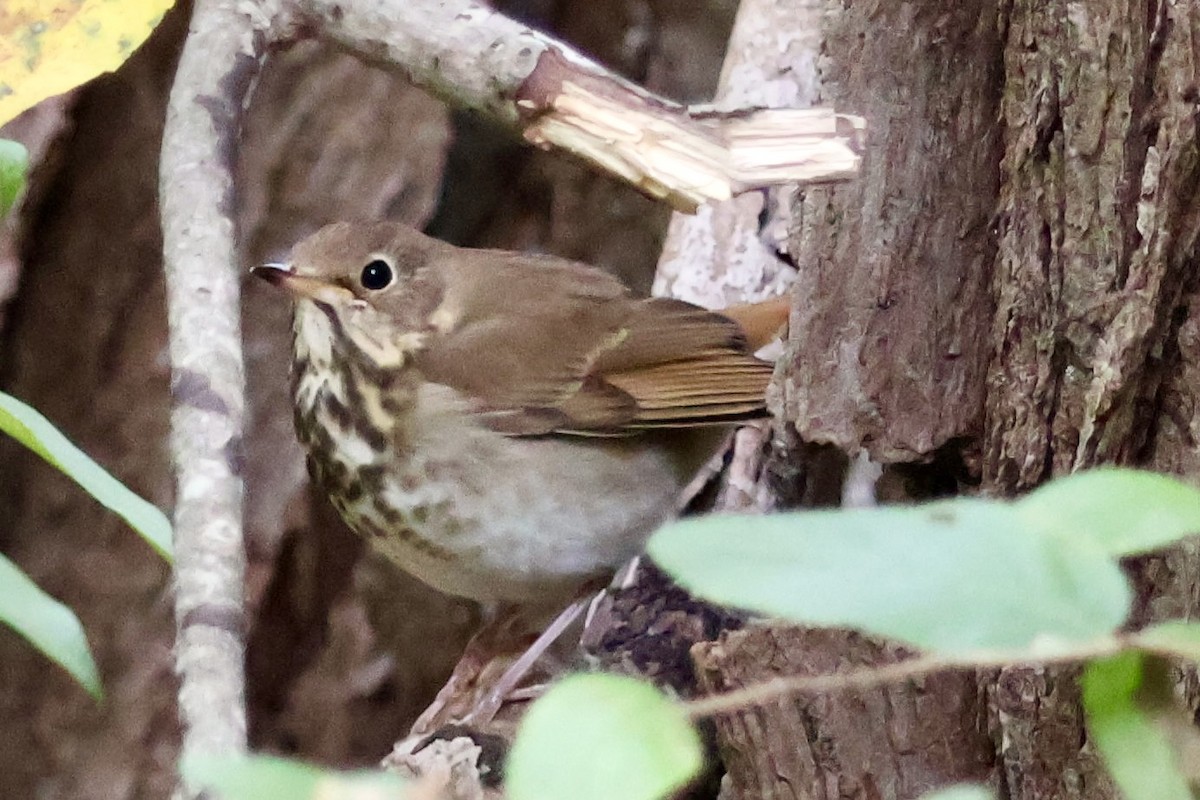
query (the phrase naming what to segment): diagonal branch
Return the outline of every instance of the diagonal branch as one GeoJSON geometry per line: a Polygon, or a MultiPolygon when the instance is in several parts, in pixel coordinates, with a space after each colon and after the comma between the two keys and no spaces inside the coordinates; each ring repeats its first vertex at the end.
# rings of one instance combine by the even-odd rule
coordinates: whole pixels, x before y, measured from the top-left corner
{"type": "Polygon", "coordinates": [[[520,127],[528,141],[543,148],[559,147],[627,181],[652,196],[690,213],[705,202],[726,199],[751,189],[781,183],[812,183],[846,179],[857,171],[864,126],[862,119],[823,109],[791,109],[756,112],[697,113],[640,89],[557,41],[470,0],[296,0],[309,26],[368,60],[405,68],[412,80],[457,106],[478,110],[520,127]]]}

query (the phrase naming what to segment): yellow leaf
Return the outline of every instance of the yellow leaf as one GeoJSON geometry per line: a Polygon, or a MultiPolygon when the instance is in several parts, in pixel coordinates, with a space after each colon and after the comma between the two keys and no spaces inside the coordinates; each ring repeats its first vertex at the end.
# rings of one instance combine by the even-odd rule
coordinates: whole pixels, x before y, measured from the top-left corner
{"type": "Polygon", "coordinates": [[[120,65],[147,37],[175,0],[1,0],[0,5],[0,125],[45,98],[62,93],[120,65]]]}

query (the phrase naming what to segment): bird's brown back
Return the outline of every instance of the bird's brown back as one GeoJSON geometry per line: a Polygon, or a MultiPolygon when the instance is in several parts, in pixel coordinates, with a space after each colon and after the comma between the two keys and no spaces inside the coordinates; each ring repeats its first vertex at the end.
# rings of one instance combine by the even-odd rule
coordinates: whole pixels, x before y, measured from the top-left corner
{"type": "Polygon", "coordinates": [[[295,272],[342,287],[378,312],[378,323],[395,326],[394,339],[408,333],[417,334],[412,361],[425,380],[444,385],[470,398],[481,423],[510,435],[578,434],[621,435],[649,428],[726,424],[763,415],[772,366],[752,355],[761,342],[748,340],[744,326],[757,340],[776,332],[786,320],[787,304],[782,299],[730,310],[728,317],[678,300],[634,298],[618,280],[599,269],[554,257],[457,248],[392,222],[327,227],[295,248],[295,272]],[[375,258],[384,258],[397,272],[396,284],[376,292],[358,283],[358,272],[375,258]]]}

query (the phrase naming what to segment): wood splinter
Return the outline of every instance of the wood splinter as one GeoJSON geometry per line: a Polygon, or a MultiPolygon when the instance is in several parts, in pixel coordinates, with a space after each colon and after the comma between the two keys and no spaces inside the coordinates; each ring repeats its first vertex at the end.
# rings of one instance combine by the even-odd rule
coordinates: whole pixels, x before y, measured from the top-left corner
{"type": "Polygon", "coordinates": [[[866,125],[864,119],[823,108],[795,109],[766,109],[726,112],[690,109],[649,95],[635,87],[582,68],[553,48],[545,50],[515,96],[527,140],[540,148],[561,147],[632,183],[650,196],[691,214],[702,203],[725,200],[752,189],[784,183],[818,183],[844,180],[856,174],[860,164],[866,125]]]}

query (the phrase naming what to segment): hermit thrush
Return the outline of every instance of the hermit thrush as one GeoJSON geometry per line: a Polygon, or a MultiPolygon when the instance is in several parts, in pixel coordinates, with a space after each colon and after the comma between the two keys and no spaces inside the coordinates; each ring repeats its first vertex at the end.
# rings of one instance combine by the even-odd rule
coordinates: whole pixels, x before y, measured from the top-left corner
{"type": "Polygon", "coordinates": [[[590,579],[608,574],[640,549],[646,537],[675,511],[676,497],[735,422],[761,416],[772,366],[752,356],[755,348],[776,333],[786,317],[786,303],[778,301],[715,313],[672,299],[634,299],[619,282],[601,270],[552,257],[456,248],[396,223],[340,224],[326,227],[295,247],[289,264],[258,267],[253,273],[289,291],[296,300],[292,383],[296,426],[311,472],[349,525],[404,569],[442,591],[478,600],[545,604],[562,603],[590,579]]]}

